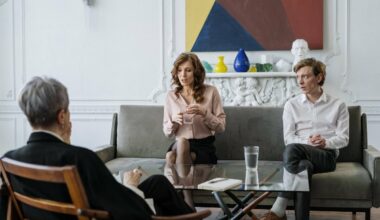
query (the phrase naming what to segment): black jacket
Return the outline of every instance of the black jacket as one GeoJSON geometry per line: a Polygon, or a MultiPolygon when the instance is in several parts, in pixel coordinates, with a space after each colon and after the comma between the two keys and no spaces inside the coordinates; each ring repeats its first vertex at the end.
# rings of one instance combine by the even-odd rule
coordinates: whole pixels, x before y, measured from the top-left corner
{"type": "MultiPolygon", "coordinates": [[[[16,160],[35,164],[57,166],[72,165],[76,166],[84,186],[91,208],[95,208],[109,211],[114,219],[118,219],[122,220],[129,219],[150,219],[152,212],[143,199],[132,191],[116,181],[104,164],[94,152],[88,149],[67,144],[50,134],[43,132],[36,132],[31,134],[26,146],[6,153],[4,156],[16,160]]],[[[11,180],[14,185],[14,190],[41,197],[50,198],[55,198],[60,201],[70,201],[68,192],[64,186],[59,184],[45,183],[38,183],[12,176],[11,180]]],[[[30,219],[41,219],[41,215],[45,219],[69,219],[69,216],[62,216],[45,212],[26,206],[22,208],[31,216],[35,216],[30,219]]],[[[5,195],[0,198],[0,204],[4,204],[5,195]]],[[[5,213],[5,210],[0,210],[0,213],[5,213]]]]}

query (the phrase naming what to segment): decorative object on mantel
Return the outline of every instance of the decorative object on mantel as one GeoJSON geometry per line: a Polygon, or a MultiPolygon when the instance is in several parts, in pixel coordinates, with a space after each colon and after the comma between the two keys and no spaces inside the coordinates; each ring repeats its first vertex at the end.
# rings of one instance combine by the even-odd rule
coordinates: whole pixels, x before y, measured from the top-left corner
{"type": "Polygon", "coordinates": [[[288,62],[283,59],[280,59],[275,65],[277,72],[290,72],[292,67],[292,65],[288,62]]]}
{"type": "Polygon", "coordinates": [[[252,64],[249,70],[249,72],[257,72],[257,69],[255,64],[252,64]]]}
{"type": "Polygon", "coordinates": [[[292,71],[294,67],[300,60],[307,58],[307,55],[309,51],[308,43],[303,39],[296,39],[294,42],[293,40],[291,52],[293,54],[294,58],[293,64],[292,67],[292,71]]]}
{"type": "Polygon", "coordinates": [[[247,56],[244,50],[245,49],[240,48],[235,58],[234,63],[234,68],[236,72],[247,72],[250,66],[250,64],[247,56]]]}
{"type": "Polygon", "coordinates": [[[257,72],[272,72],[273,68],[272,64],[268,63],[263,64],[257,63],[256,66],[257,72]]]}
{"type": "MultiPolygon", "coordinates": [[[[300,93],[300,90],[296,81],[296,75],[291,70],[291,63],[281,58],[276,62],[275,67],[277,72],[272,72],[273,66],[272,57],[266,55],[262,55],[260,63],[252,64],[252,65],[249,71],[255,71],[255,67],[257,69],[257,73],[243,73],[237,74],[234,72],[230,72],[222,74],[210,73],[206,75],[206,83],[213,85],[219,90],[224,106],[283,106],[287,100],[300,93]]],[[[297,39],[294,43],[291,51],[296,60],[306,56],[308,49],[307,42],[301,39],[297,39]]],[[[223,60],[224,56],[218,59],[224,65],[223,60]]],[[[218,70],[214,69],[215,73],[218,70]]]]}
{"type": "Polygon", "coordinates": [[[271,72],[273,69],[273,60],[271,55],[261,55],[261,63],[257,63],[256,66],[258,72],[271,72]]]}
{"type": "Polygon", "coordinates": [[[224,62],[224,56],[218,56],[218,62],[215,66],[214,68],[214,72],[219,73],[223,73],[227,72],[227,67],[224,62]]]}
{"type": "Polygon", "coordinates": [[[212,73],[213,71],[213,69],[211,65],[206,61],[202,61],[202,64],[207,74],[208,73],[212,73]]]}
{"type": "Polygon", "coordinates": [[[216,74],[211,73],[206,76],[206,83],[213,85],[219,90],[221,97],[223,101],[223,105],[228,106],[283,106],[286,101],[292,97],[300,93],[299,89],[296,82],[295,74],[290,72],[259,72],[255,73],[244,73],[238,74],[234,73],[216,74]]]}

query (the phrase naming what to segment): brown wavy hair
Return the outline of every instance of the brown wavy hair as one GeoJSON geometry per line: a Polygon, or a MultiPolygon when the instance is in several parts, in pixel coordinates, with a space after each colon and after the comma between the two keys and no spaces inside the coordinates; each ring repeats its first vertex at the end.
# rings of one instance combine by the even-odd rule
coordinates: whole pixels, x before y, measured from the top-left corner
{"type": "Polygon", "coordinates": [[[293,69],[295,73],[302,68],[306,66],[310,66],[312,69],[313,74],[316,76],[318,76],[318,74],[322,74],[322,79],[318,84],[321,86],[323,86],[325,80],[326,74],[326,65],[320,61],[313,58],[307,58],[302,60],[301,60],[295,65],[293,69]]]}
{"type": "Polygon", "coordinates": [[[193,88],[192,88],[194,92],[193,95],[194,100],[198,103],[202,102],[204,98],[203,95],[204,95],[205,87],[204,83],[205,77],[205,70],[201,62],[196,54],[187,52],[185,53],[181,53],[177,58],[174,63],[173,68],[171,72],[172,78],[172,83],[175,87],[175,93],[178,98],[180,92],[182,91],[183,87],[180,82],[177,73],[179,66],[187,61],[191,62],[194,68],[193,74],[194,76],[193,88]]]}

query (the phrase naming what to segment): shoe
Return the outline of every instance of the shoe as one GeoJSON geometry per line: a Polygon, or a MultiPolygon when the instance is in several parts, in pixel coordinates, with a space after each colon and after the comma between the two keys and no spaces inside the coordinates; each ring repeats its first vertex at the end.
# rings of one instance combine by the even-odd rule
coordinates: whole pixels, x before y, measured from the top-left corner
{"type": "Polygon", "coordinates": [[[260,220],[287,220],[286,213],[283,217],[279,217],[274,213],[270,211],[269,212],[265,214],[265,215],[260,218],[260,220]]]}

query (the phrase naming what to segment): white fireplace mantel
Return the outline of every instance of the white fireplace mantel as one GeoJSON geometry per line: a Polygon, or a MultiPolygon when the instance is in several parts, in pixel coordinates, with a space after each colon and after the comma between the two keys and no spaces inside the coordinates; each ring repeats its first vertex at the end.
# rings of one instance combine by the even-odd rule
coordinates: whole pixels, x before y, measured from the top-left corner
{"type": "Polygon", "coordinates": [[[206,83],[213,85],[218,89],[225,106],[283,106],[286,101],[300,92],[296,80],[296,74],[292,72],[246,72],[244,73],[233,72],[229,73],[206,73],[206,83]]]}

